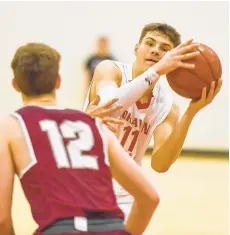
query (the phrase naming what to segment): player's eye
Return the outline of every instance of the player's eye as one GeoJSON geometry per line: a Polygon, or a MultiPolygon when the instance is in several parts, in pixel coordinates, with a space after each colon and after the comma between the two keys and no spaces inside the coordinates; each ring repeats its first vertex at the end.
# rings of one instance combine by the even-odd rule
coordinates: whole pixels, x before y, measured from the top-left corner
{"type": "Polygon", "coordinates": [[[161,49],[165,52],[168,52],[169,50],[169,48],[164,47],[161,49]]]}
{"type": "Polygon", "coordinates": [[[150,47],[154,45],[153,42],[149,41],[148,40],[147,45],[151,46],[150,47]]]}

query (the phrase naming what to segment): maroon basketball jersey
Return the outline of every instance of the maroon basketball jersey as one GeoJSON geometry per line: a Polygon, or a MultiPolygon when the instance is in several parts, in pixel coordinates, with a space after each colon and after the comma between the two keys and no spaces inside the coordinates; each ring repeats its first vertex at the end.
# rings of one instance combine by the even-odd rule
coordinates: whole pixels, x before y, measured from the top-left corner
{"type": "Polygon", "coordinates": [[[30,204],[33,216],[39,227],[38,231],[40,231],[45,227],[58,219],[77,216],[89,218],[123,218],[123,213],[119,208],[113,191],[112,180],[109,167],[107,151],[100,128],[100,122],[79,111],[67,109],[58,109],[54,107],[49,107],[27,106],[14,113],[21,125],[24,136],[27,143],[31,158],[31,162],[21,173],[20,177],[22,186],[26,196],[30,204]]]}

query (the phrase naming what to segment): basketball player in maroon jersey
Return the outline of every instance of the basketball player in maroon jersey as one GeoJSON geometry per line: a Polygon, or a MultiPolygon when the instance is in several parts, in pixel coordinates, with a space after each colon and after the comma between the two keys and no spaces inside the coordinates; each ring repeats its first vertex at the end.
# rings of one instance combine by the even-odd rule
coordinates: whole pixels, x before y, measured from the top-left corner
{"type": "Polygon", "coordinates": [[[30,204],[34,220],[39,225],[35,235],[55,234],[64,235],[82,234],[87,235],[124,235],[128,234],[139,235],[143,233],[150,220],[153,213],[158,205],[159,199],[157,194],[151,183],[145,178],[140,169],[121,147],[116,137],[103,125],[99,119],[95,119],[79,111],[56,107],[56,101],[55,92],[60,86],[59,66],[60,56],[58,52],[45,44],[37,43],[31,43],[19,48],[16,52],[11,65],[14,73],[13,87],[22,94],[24,106],[15,112],[0,124],[0,235],[14,235],[11,214],[13,185],[15,173],[19,176],[23,190],[30,204]],[[136,199],[131,213],[125,227],[123,222],[124,216],[117,204],[112,185],[112,176],[136,199]]]}

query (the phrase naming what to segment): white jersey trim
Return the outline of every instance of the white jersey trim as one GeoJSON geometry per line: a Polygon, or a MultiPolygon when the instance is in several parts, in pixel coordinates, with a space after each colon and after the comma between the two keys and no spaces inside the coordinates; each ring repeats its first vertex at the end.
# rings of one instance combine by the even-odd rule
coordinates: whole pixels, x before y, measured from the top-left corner
{"type": "Polygon", "coordinates": [[[105,163],[107,166],[111,166],[110,165],[108,154],[108,146],[107,141],[105,137],[104,133],[102,129],[102,124],[100,120],[101,119],[95,118],[95,120],[96,126],[99,132],[102,139],[103,149],[103,151],[105,159],[105,163]]]}
{"type": "Polygon", "coordinates": [[[29,134],[24,121],[22,117],[17,113],[10,114],[17,119],[21,127],[23,136],[24,136],[29,152],[29,155],[31,159],[31,162],[18,173],[20,180],[24,175],[25,173],[29,171],[29,169],[33,167],[36,163],[37,165],[37,160],[35,155],[31,140],[29,136],[29,134]]]}

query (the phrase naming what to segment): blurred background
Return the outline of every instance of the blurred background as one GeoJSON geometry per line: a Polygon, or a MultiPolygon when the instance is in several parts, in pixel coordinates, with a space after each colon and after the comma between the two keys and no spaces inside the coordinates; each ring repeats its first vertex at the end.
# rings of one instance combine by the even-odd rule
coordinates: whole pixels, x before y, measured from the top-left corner
{"type": "MultiPolygon", "coordinates": [[[[180,32],[183,41],[193,37],[195,41],[204,43],[213,48],[221,59],[223,70],[223,87],[213,103],[198,114],[192,124],[185,142],[182,156],[166,174],[157,174],[150,169],[148,153],[143,164],[146,172],[161,193],[161,204],[146,234],[175,235],[190,235],[228,234],[228,151],[229,141],[228,137],[229,123],[229,10],[228,1],[198,2],[161,1],[143,2],[93,2],[87,1],[85,2],[0,2],[0,33],[1,37],[0,50],[0,89],[1,93],[0,106],[0,118],[20,107],[21,103],[20,97],[11,87],[12,72],[10,68],[10,63],[16,49],[21,45],[30,42],[43,42],[57,49],[61,54],[62,58],[61,65],[62,87],[58,93],[58,104],[73,108],[82,109],[95,65],[104,59],[109,58],[131,63],[135,60],[134,49],[144,25],[149,23],[164,22],[173,26],[180,32]]],[[[17,180],[16,182],[13,212],[17,235],[24,235],[31,234],[35,226],[31,217],[29,209],[17,180]]],[[[161,79],[162,84],[173,93],[175,100],[180,105],[182,115],[188,104],[189,100],[183,98],[172,92],[167,83],[166,79],[161,79]]]]}

